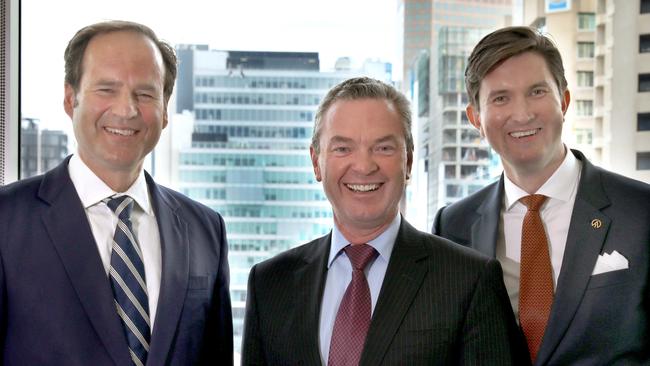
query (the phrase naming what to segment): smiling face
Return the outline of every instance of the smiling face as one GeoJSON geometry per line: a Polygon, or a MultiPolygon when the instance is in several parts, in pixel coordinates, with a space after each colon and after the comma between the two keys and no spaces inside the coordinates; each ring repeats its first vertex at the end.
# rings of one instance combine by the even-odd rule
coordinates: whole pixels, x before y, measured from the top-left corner
{"type": "Polygon", "coordinates": [[[322,181],[325,192],[333,208],[334,218],[338,226],[347,238],[353,242],[355,238],[364,238],[383,231],[397,215],[400,202],[412,164],[412,156],[407,153],[400,117],[390,102],[383,99],[367,99],[341,100],[334,103],[323,117],[319,154],[311,147],[311,158],[317,180],[322,181]]]}
{"type": "Polygon", "coordinates": [[[505,60],[486,75],[481,84],[479,94],[479,110],[473,105],[467,106],[467,115],[473,125],[481,131],[495,151],[500,155],[506,174],[511,178],[522,175],[535,175],[549,178],[563,160],[565,151],[561,136],[564,118],[570,99],[568,91],[560,92],[556,83],[543,58],[535,52],[526,52],[505,60]]]}
{"type": "Polygon", "coordinates": [[[128,31],[117,31],[97,35],[91,39],[84,53],[82,65],[82,74],[78,89],[76,93],[71,86],[66,84],[64,106],[67,114],[71,117],[80,157],[91,170],[112,188],[119,191],[127,188],[137,178],[146,155],[154,148],[167,121],[166,108],[163,98],[163,86],[164,68],[162,58],[154,43],[144,35],[128,31]],[[114,176],[126,177],[126,187],[116,187],[114,176]]]}

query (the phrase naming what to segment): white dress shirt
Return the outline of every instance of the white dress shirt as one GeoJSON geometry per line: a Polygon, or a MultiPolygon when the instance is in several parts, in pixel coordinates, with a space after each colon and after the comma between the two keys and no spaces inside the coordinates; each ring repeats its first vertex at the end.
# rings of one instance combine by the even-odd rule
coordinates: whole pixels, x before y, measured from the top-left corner
{"type": "Polygon", "coordinates": [[[131,221],[142,252],[143,258],[148,296],[151,330],[153,329],[159,295],[161,279],[161,246],[157,222],[151,204],[143,170],[128,191],[118,193],[109,188],[100,178],[96,176],[84,162],[75,153],[69,161],[68,169],[72,181],[83,206],[90,225],[107,278],[110,266],[110,260],[112,252],[112,242],[118,219],[114,213],[102,200],[109,197],[127,195],[134,199],[135,203],[131,216],[131,221]]]}
{"type": "MultiPolygon", "coordinates": [[[[553,174],[535,193],[549,197],[539,211],[549,243],[549,253],[551,261],[554,288],[556,287],[562,263],[574,204],[582,165],[568,149],[562,163],[553,174]]],[[[521,240],[523,220],[528,208],[518,200],[530,194],[515,185],[504,173],[504,182],[505,194],[500,216],[501,220],[496,251],[496,256],[502,266],[504,274],[504,281],[516,318],[518,319],[519,285],[520,275],[521,240]]]]}
{"type": "MultiPolygon", "coordinates": [[[[323,364],[327,366],[331,338],[338,309],[348,285],[352,278],[352,266],[343,248],[350,244],[335,224],[333,229],[328,262],[328,269],[321,307],[319,334],[319,347],[323,364]]],[[[371,298],[371,317],[374,310],[399,229],[401,221],[399,212],[386,230],[377,237],[367,243],[378,252],[378,256],[366,266],[364,271],[368,282],[371,298]]]]}

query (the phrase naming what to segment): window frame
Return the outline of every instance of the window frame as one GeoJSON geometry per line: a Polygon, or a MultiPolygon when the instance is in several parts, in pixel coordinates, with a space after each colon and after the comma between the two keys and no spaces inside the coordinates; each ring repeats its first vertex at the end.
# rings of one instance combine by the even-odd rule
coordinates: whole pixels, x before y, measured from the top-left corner
{"type": "Polygon", "coordinates": [[[596,14],[592,12],[579,12],[578,15],[577,29],[582,32],[587,31],[595,31],[596,27],[596,25],[595,18],[596,14]],[[587,19],[589,20],[585,23],[588,23],[589,27],[582,27],[583,21],[587,19]]]}

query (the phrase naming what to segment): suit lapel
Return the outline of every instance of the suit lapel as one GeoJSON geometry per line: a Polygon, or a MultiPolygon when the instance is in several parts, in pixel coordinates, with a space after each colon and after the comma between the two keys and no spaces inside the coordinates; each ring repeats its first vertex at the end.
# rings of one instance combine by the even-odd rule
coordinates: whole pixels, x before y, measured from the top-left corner
{"type": "Polygon", "coordinates": [[[581,177],[571,219],[562,266],[548,324],[538,355],[536,364],[543,364],[548,361],[567,330],[577,310],[585,292],[598,256],[602,250],[611,220],[600,211],[610,203],[602,187],[600,173],[596,168],[591,165],[581,153],[574,151],[575,156],[583,163],[581,177]],[[602,224],[598,229],[591,226],[592,220],[599,220],[602,224]]]}
{"type": "Polygon", "coordinates": [[[480,205],[476,211],[479,217],[472,225],[471,247],[492,258],[496,257],[496,247],[498,235],[498,231],[500,222],[500,214],[503,200],[504,184],[503,173],[499,182],[492,187],[484,202],[480,205]]]}
{"type": "Polygon", "coordinates": [[[187,228],[187,224],[177,213],[178,205],[176,201],[159,190],[157,186],[147,173],[146,178],[160,234],[162,262],[161,285],[156,317],[151,342],[148,364],[165,364],[176,331],[187,290],[189,274],[189,246],[187,228]]]}
{"type": "Polygon", "coordinates": [[[380,364],[419,289],[426,274],[427,270],[422,260],[428,256],[416,234],[417,230],[408,224],[403,217],[400,228],[388,266],[380,293],[372,319],[360,363],[362,365],[376,365],[380,364]]]}
{"type": "Polygon", "coordinates": [[[115,308],[112,290],[107,276],[104,270],[90,226],[81,202],[68,173],[68,158],[56,168],[45,175],[38,193],[40,198],[51,205],[48,211],[43,215],[42,219],[54,246],[83,307],[88,316],[89,320],[115,363],[119,365],[129,364],[131,361],[124,332],[115,308]]]}
{"type": "Polygon", "coordinates": [[[315,242],[315,249],[304,256],[304,264],[295,271],[293,287],[296,291],[294,307],[295,311],[294,324],[291,328],[296,330],[297,349],[301,351],[304,363],[314,365],[321,364],[319,345],[319,330],[320,310],[327,270],[327,263],[330,247],[331,233],[315,242]]]}

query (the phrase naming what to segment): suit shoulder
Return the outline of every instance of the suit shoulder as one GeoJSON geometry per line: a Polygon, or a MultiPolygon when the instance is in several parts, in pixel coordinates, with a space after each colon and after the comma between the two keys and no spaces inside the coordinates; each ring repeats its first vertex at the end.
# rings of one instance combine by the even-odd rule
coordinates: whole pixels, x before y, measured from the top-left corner
{"type": "Polygon", "coordinates": [[[485,255],[475,250],[452,241],[440,236],[428,233],[417,231],[416,235],[431,258],[435,258],[439,261],[441,260],[445,262],[449,261],[456,263],[462,262],[469,266],[475,265],[479,267],[483,267],[487,263],[493,260],[485,255]]]}
{"type": "Polygon", "coordinates": [[[487,203],[491,206],[487,209],[494,209],[492,202],[498,202],[500,193],[500,181],[496,181],[484,187],[478,191],[448,206],[441,208],[437,213],[434,220],[432,231],[437,234],[453,240],[465,245],[468,244],[471,224],[475,220],[479,207],[487,203]]]}
{"type": "Polygon", "coordinates": [[[0,187],[0,196],[8,198],[9,196],[13,196],[23,194],[27,192],[37,192],[43,179],[43,175],[39,175],[32,177],[23,179],[0,187]]]}
{"type": "Polygon", "coordinates": [[[162,195],[171,201],[175,202],[182,211],[186,213],[193,214],[197,216],[215,219],[222,221],[223,219],[219,213],[207,206],[165,186],[157,185],[157,187],[162,195]]]}
{"type": "Polygon", "coordinates": [[[445,207],[444,211],[446,215],[453,215],[458,213],[473,212],[478,208],[497,187],[500,181],[496,181],[467,196],[445,207]]]}
{"type": "Polygon", "coordinates": [[[254,266],[257,272],[263,274],[283,272],[292,272],[298,266],[315,257],[315,253],[326,248],[320,248],[321,245],[325,245],[321,241],[326,237],[322,237],[312,241],[291,249],[287,250],[276,255],[259,263],[254,266]]]}
{"type": "Polygon", "coordinates": [[[620,192],[626,195],[634,195],[638,198],[643,197],[647,199],[650,198],[650,185],[646,183],[597,167],[594,168],[601,173],[603,188],[608,192],[620,192]]]}
{"type": "Polygon", "coordinates": [[[16,202],[16,204],[25,204],[24,200],[29,197],[36,197],[44,176],[40,175],[34,177],[23,179],[4,186],[0,186],[0,202],[4,203],[0,207],[13,207],[12,202],[16,202]]]}

